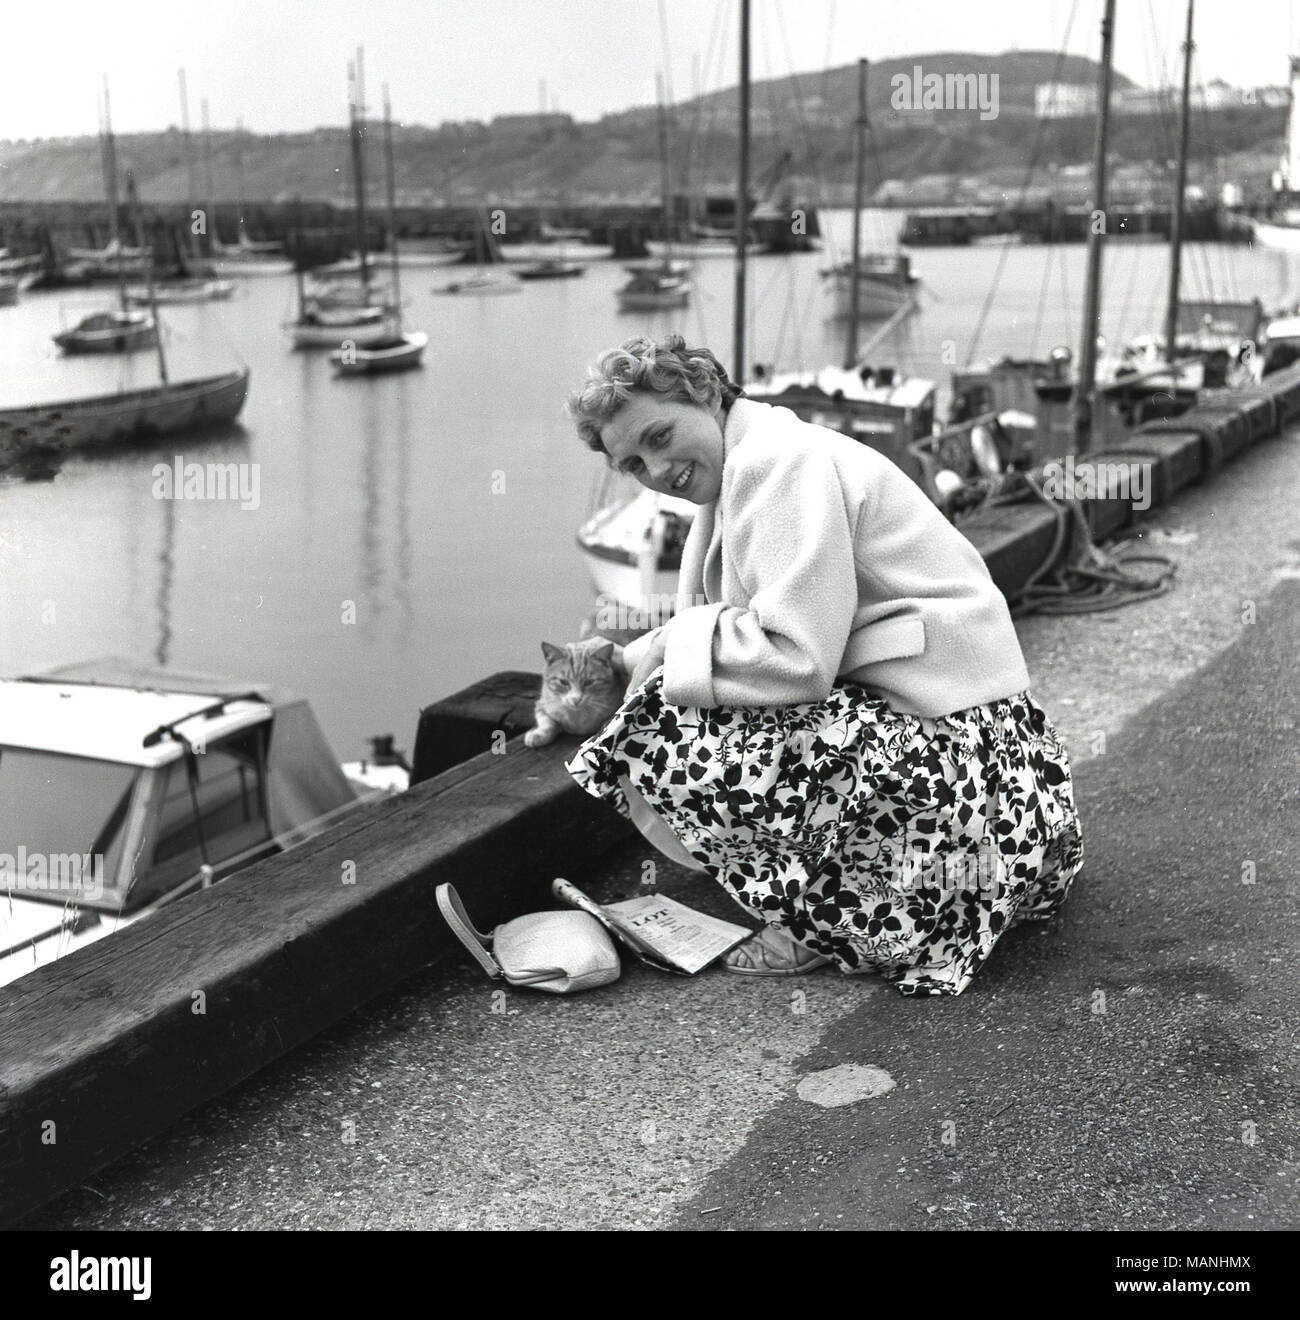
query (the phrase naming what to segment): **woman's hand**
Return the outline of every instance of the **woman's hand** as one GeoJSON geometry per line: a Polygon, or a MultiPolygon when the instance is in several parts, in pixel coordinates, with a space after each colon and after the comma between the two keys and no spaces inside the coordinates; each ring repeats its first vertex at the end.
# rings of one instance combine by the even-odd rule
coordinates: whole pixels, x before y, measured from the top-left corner
{"type": "Polygon", "coordinates": [[[653,673],[655,669],[663,664],[665,656],[665,633],[661,630],[651,638],[630,676],[626,692],[631,693],[653,673]]]}

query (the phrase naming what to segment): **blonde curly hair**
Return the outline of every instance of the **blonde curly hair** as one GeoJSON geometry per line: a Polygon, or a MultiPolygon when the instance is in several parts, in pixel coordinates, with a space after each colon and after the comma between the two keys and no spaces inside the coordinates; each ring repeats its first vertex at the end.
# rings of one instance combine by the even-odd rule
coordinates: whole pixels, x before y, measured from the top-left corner
{"type": "Polygon", "coordinates": [[[721,404],[725,410],[744,391],[730,381],[725,369],[707,347],[688,348],[680,335],[671,334],[659,341],[643,336],[627,340],[621,346],[604,351],[588,370],[587,382],[566,397],[566,413],[575,420],[580,437],[593,451],[606,452],[599,431],[626,403],[634,391],[654,392],[670,399],[693,403],[711,410],[721,404]]]}

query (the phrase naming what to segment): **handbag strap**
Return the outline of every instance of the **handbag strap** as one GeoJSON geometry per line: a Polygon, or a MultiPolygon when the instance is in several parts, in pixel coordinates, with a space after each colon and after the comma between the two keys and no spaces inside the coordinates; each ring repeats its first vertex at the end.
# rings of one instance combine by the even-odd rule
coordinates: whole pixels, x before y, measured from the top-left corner
{"type": "Polygon", "coordinates": [[[488,951],[490,937],[482,934],[474,927],[457,892],[450,883],[442,883],[436,889],[437,904],[449,927],[489,976],[495,979],[503,978],[504,971],[488,951]]]}

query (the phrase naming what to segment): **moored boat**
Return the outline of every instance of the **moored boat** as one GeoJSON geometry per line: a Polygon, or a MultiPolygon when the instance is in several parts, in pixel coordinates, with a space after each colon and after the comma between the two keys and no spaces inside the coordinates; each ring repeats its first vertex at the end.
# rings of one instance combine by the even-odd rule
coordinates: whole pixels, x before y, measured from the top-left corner
{"type": "Polygon", "coordinates": [[[338,349],[348,344],[358,348],[366,348],[380,344],[392,337],[391,325],[383,309],[364,309],[365,315],[357,314],[330,319],[326,313],[307,312],[297,321],[290,324],[291,338],[294,348],[323,348],[338,349]]]}
{"type": "Polygon", "coordinates": [[[6,807],[0,826],[0,986],[153,915],[163,906],[207,887],[267,856],[287,851],[320,833],[366,802],[406,787],[398,757],[377,757],[356,776],[339,763],[306,698],[275,685],[148,667],[110,657],[0,682],[0,782],[6,807]]]}
{"type": "Polygon", "coordinates": [[[452,281],[432,289],[435,294],[486,296],[517,293],[522,291],[522,287],[512,274],[478,274],[462,280],[452,281]]]}
{"type": "MultiPolygon", "coordinates": [[[[910,258],[907,253],[862,253],[858,262],[858,319],[881,319],[889,317],[916,300],[916,288],[920,279],[911,271],[910,258]]],[[[834,314],[838,319],[852,316],[853,264],[850,260],[822,273],[831,280],[834,314]]]]}
{"type": "MultiPolygon", "coordinates": [[[[192,278],[181,280],[162,282],[155,286],[153,298],[157,304],[186,304],[225,300],[233,296],[236,286],[231,280],[192,278]]],[[[148,306],[151,295],[146,287],[127,288],[127,302],[138,306],[148,306]]]]}
{"type": "Polygon", "coordinates": [[[577,262],[547,259],[518,269],[515,273],[519,279],[532,280],[557,279],[579,277],[585,275],[585,267],[577,262]]]}
{"type": "Polygon", "coordinates": [[[0,409],[0,468],[33,454],[97,448],[227,423],[236,419],[246,399],[249,380],[247,368],[222,374],[161,384],[132,390],[0,409]]]}
{"type": "Polygon", "coordinates": [[[356,375],[375,374],[410,369],[421,365],[422,354],[428,342],[428,335],[422,332],[401,332],[365,345],[342,346],[331,354],[331,360],[340,375],[356,375]]]}
{"type": "Polygon", "coordinates": [[[689,275],[680,273],[668,266],[628,267],[631,278],[616,294],[620,310],[652,310],[685,306],[689,302],[691,287],[689,275]]]}
{"type": "Polygon", "coordinates": [[[388,217],[388,243],[391,266],[392,290],[392,328],[388,336],[375,342],[366,344],[344,343],[330,356],[339,376],[354,376],[387,373],[419,367],[429,338],[424,332],[405,332],[402,325],[398,240],[396,233],[395,175],[393,163],[391,111],[386,84],[384,90],[384,138],[386,162],[388,217]]]}
{"type": "Polygon", "coordinates": [[[153,316],[141,311],[120,310],[93,313],[85,317],[74,327],[52,336],[55,344],[66,353],[107,353],[128,352],[151,347],[157,342],[156,325],[153,316]]]}

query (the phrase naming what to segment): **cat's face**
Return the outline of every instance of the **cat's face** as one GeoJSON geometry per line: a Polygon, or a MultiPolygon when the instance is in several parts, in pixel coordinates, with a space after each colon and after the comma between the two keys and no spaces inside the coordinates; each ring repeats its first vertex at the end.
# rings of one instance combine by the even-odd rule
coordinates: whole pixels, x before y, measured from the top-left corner
{"type": "Polygon", "coordinates": [[[618,707],[624,696],[625,677],[613,662],[614,644],[602,638],[594,638],[587,641],[558,646],[542,642],[546,664],[538,707],[570,733],[593,733],[603,725],[618,707]]]}

